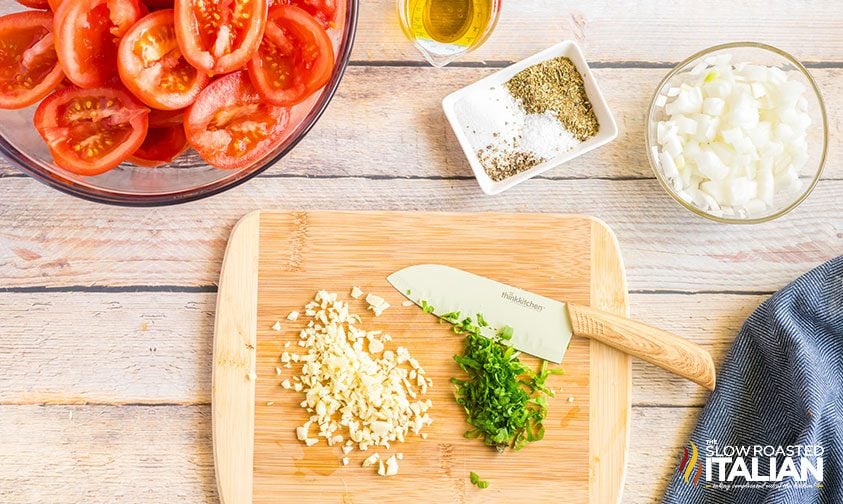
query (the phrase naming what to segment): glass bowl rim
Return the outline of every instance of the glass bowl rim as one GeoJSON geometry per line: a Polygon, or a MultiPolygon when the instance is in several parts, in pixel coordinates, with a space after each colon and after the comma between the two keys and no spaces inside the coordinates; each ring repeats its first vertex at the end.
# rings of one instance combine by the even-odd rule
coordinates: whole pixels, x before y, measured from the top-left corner
{"type": "Polygon", "coordinates": [[[204,186],[195,187],[162,194],[144,195],[128,194],[105,189],[83,187],[65,179],[57,174],[50,175],[28,166],[27,156],[9,142],[4,135],[0,134],[0,154],[12,165],[25,174],[53,189],[84,200],[109,205],[128,207],[165,207],[195,201],[216,195],[234,188],[261,174],[288,154],[305,138],[322,116],[333,99],[350,63],[358,25],[360,0],[347,0],[349,5],[344,35],[337,56],[338,67],[328,84],[322,91],[322,95],[308,114],[313,114],[309,121],[306,120],[298,126],[303,127],[296,137],[283,149],[260,166],[241,176],[235,176],[224,182],[216,181],[204,186]]]}
{"type": "Polygon", "coordinates": [[[647,113],[645,137],[645,143],[649,164],[660,185],[676,202],[697,215],[716,222],[728,224],[755,224],[768,222],[776,219],[788,213],[801,204],[813,191],[821,178],[827,160],[828,144],[828,120],[825,101],[819,86],[807,68],[790,53],[768,44],[757,42],[740,41],[715,45],[699,51],[679,63],[659,82],[653,95],[647,113]],[[822,119],[822,150],[817,169],[809,186],[795,199],[786,206],[771,214],[756,218],[730,218],[713,215],[684,200],[672,189],[658,169],[653,154],[650,130],[656,108],[656,100],[664,86],[676,75],[687,68],[693,62],[709,54],[726,49],[741,49],[739,48],[759,49],[776,54],[789,62],[807,79],[817,98],[822,119]]]}

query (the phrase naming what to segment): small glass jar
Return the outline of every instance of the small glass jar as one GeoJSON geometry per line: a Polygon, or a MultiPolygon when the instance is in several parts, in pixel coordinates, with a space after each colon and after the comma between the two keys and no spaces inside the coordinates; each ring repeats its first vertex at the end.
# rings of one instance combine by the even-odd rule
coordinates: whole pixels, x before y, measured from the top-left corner
{"type": "Polygon", "coordinates": [[[398,0],[398,8],[401,25],[406,35],[433,67],[442,67],[481,46],[491,34],[499,20],[502,0],[398,0]]]}

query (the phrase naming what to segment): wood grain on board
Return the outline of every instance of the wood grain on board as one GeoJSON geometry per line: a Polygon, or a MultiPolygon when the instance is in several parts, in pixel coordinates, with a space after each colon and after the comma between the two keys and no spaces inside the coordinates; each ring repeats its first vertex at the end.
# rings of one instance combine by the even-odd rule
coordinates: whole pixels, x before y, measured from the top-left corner
{"type": "Polygon", "coordinates": [[[242,218],[233,229],[225,253],[215,313],[212,378],[212,421],[215,473],[220,500],[228,504],[250,503],[253,492],[253,471],[256,397],[254,388],[258,319],[258,294],[260,238],[260,217],[258,212],[251,212],[242,218]]]}
{"type": "MultiPolygon", "coordinates": [[[[462,437],[466,427],[463,410],[454,402],[448,379],[461,373],[451,357],[461,349],[462,339],[415,306],[402,307],[403,296],[386,283],[388,273],[416,263],[442,263],[501,279],[517,279],[519,287],[582,304],[591,303],[622,314],[627,312],[625,284],[616,242],[606,227],[588,218],[551,215],[478,215],[409,213],[264,212],[247,215],[234,230],[221,276],[215,336],[215,371],[236,371],[214,383],[214,440],[219,486],[224,504],[279,501],[280,496],[298,502],[339,502],[347,498],[392,502],[402,495],[440,502],[513,499],[529,490],[536,502],[555,500],[561,491],[575,501],[617,502],[622,488],[629,431],[630,385],[629,358],[574,337],[563,361],[565,376],[555,377],[548,386],[565,390],[549,401],[544,441],[504,457],[475,440],[462,437]],[[372,448],[384,457],[396,452],[404,453],[399,477],[386,480],[359,464],[370,453],[352,452],[348,468],[341,465],[342,452],[323,443],[307,448],[295,437],[295,427],[308,419],[298,404],[303,397],[278,386],[296,372],[284,369],[280,378],[276,371],[285,342],[294,342],[308,320],[288,321],[285,314],[302,308],[320,288],[347,298],[351,310],[363,316],[362,328],[387,332],[395,338],[388,348],[405,345],[435,383],[427,395],[434,403],[426,441],[414,436],[390,449],[372,448]],[[243,243],[260,244],[256,307],[236,298],[239,291],[254,289],[254,270],[231,269],[242,261],[236,253],[243,243]],[[365,301],[347,297],[351,284],[383,297],[393,306],[377,319],[367,312],[365,301]],[[248,397],[254,394],[254,424],[235,426],[234,419],[250,420],[244,409],[218,402],[220,397],[248,397]],[[243,437],[250,439],[254,428],[254,473],[229,459],[231,449],[252,452],[243,437]],[[497,482],[481,494],[467,482],[469,470],[497,482]],[[257,342],[252,352],[241,336],[253,332],[255,307],[257,311],[257,342]],[[233,366],[229,354],[252,353],[256,368],[252,369],[247,358],[236,359],[243,365],[233,366]],[[536,474],[535,459],[552,461],[536,474]],[[522,250],[522,255],[500,254],[500,250],[522,250]],[[226,345],[230,351],[218,356],[216,349],[226,345]],[[280,319],[281,332],[270,329],[280,319]],[[246,378],[255,371],[256,381],[246,378]]],[[[534,367],[537,360],[524,356],[525,362],[534,367]]]]}
{"type": "MultiPolygon", "coordinates": [[[[629,443],[631,432],[631,397],[632,393],[631,366],[632,357],[592,339],[589,343],[591,357],[590,404],[590,416],[603,420],[589,423],[589,445],[590,503],[603,503],[622,502],[624,486],[629,462],[629,443]]],[[[622,257],[616,236],[604,223],[595,219],[591,221],[590,280],[590,306],[616,316],[629,316],[629,297],[622,257]]],[[[570,406],[577,399],[569,394],[568,399],[570,406]]],[[[557,392],[563,397],[569,393],[564,389],[557,392]]]]}

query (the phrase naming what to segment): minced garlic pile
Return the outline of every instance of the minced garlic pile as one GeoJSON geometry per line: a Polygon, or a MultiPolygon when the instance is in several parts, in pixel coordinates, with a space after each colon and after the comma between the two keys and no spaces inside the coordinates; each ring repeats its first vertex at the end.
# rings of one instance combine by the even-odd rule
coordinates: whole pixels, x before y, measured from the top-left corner
{"type": "MultiPolygon", "coordinates": [[[[433,402],[419,399],[433,384],[417,360],[412,358],[407,348],[399,346],[393,351],[384,346],[393,338],[379,331],[367,331],[360,326],[361,318],[349,311],[348,303],[338,300],[337,294],[319,290],[312,301],[305,306],[304,315],[311,318],[299,335],[299,346],[308,350],[304,356],[286,351],[280,356],[283,366],[290,369],[295,362],[302,362],[301,375],[282,380],[282,387],[305,393],[301,406],[311,415],[308,421],[296,429],[297,438],[310,447],[324,438],[329,446],[342,444],[342,465],[348,465],[348,454],[355,446],[363,452],[376,445],[390,449],[391,443],[404,441],[410,433],[426,438],[421,429],[433,422],[428,412],[433,402]]],[[[403,458],[402,454],[393,455],[384,462],[376,452],[363,462],[364,468],[378,463],[378,474],[390,476],[398,473],[397,459],[403,458]]],[[[365,299],[377,317],[389,306],[383,299],[371,294],[365,299]]],[[[354,287],[351,297],[360,298],[363,292],[354,287]]]]}

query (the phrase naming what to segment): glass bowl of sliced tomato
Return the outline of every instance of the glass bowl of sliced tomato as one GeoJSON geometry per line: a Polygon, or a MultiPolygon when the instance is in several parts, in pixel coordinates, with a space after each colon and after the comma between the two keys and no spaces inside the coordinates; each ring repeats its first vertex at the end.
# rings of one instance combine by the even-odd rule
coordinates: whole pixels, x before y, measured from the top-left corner
{"type": "Polygon", "coordinates": [[[325,110],[336,91],[349,60],[357,24],[358,0],[20,0],[0,5],[0,152],[26,173],[60,191],[98,202],[134,206],[168,205],[199,199],[234,187],[277,163],[308,133],[325,110]]]}

